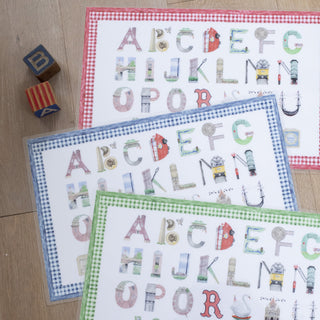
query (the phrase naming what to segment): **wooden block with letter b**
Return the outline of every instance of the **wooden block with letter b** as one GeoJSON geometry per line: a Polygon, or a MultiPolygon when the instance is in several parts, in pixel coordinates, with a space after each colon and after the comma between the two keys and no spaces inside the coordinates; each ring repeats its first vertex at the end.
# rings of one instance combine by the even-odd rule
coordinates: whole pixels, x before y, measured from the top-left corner
{"type": "Polygon", "coordinates": [[[29,88],[26,91],[27,97],[31,106],[32,110],[36,116],[40,118],[60,110],[59,106],[58,106],[51,86],[48,81],[44,82],[29,88]]]}
{"type": "Polygon", "coordinates": [[[31,70],[38,79],[42,82],[49,80],[55,74],[60,71],[60,67],[57,63],[41,43],[40,45],[33,50],[23,58],[23,60],[31,70]]]}

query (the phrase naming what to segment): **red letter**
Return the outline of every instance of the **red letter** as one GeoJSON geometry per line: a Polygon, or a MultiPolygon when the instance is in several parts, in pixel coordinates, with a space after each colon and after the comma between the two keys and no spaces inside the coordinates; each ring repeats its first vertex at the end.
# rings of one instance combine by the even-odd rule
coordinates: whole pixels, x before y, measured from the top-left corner
{"type": "Polygon", "coordinates": [[[204,103],[206,106],[210,106],[210,100],[212,96],[211,95],[207,89],[197,89],[193,92],[196,92],[198,94],[197,105],[198,103],[198,108],[201,108],[204,103]],[[203,94],[205,94],[205,98],[203,100],[203,94]]]}
{"type": "Polygon", "coordinates": [[[212,291],[204,290],[203,293],[204,294],[206,295],[206,302],[204,303],[205,307],[205,311],[199,315],[203,316],[201,317],[211,317],[210,313],[209,312],[209,308],[212,307],[214,308],[214,312],[215,316],[219,319],[223,317],[223,316],[220,311],[220,310],[217,305],[220,301],[220,298],[217,292],[213,290],[212,291]],[[211,301],[211,296],[213,295],[214,297],[214,301],[211,301]]]}

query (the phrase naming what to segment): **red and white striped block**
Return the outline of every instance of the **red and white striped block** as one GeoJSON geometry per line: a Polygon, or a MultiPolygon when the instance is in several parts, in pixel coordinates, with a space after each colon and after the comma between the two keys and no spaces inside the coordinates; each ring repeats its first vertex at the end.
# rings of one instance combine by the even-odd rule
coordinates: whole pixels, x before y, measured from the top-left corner
{"type": "Polygon", "coordinates": [[[59,106],[57,104],[55,96],[51,86],[48,81],[47,81],[34,86],[27,89],[26,92],[29,103],[35,115],[40,118],[49,114],[56,112],[60,110],[59,106]]]}

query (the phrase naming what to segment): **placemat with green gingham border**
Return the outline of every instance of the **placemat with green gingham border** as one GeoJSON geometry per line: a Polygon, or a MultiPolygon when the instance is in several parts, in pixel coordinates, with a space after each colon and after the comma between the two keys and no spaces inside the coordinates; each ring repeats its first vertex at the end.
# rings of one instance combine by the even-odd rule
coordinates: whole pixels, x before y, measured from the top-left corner
{"type": "Polygon", "coordinates": [[[316,286],[318,263],[320,240],[320,215],[316,214],[276,210],[156,197],[98,191],[96,195],[96,199],[83,296],[81,308],[80,319],[102,319],[104,314],[109,318],[141,320],[146,319],[179,319],[185,316],[189,319],[211,317],[215,319],[220,317],[241,319],[241,309],[239,305],[241,297],[250,296],[247,320],[252,317],[256,319],[266,316],[268,312],[280,312],[283,319],[288,319],[292,312],[297,312],[305,318],[311,315],[319,304],[320,288],[316,286]],[[166,274],[162,273],[156,278],[150,276],[154,256],[146,251],[140,272],[121,271],[121,247],[130,245],[152,248],[152,253],[162,251],[163,256],[173,254],[177,259],[162,260],[162,270],[164,265],[177,266],[180,254],[179,273],[182,269],[181,252],[186,252],[187,260],[184,265],[185,278],[178,280],[174,273],[166,274]],[[216,279],[204,272],[205,281],[198,282],[202,267],[192,268],[202,260],[205,251],[210,257],[206,266],[208,272],[214,270],[216,279]],[[147,291],[151,284],[162,290],[161,296],[155,291],[152,307],[148,307],[147,291]],[[160,244],[161,232],[168,233],[176,232],[176,243],[170,243],[166,236],[160,244]],[[117,298],[117,290],[130,284],[130,291],[117,298]],[[194,232],[200,225],[205,227],[206,233],[200,233],[194,238],[194,232]],[[112,234],[113,243],[105,241],[112,234]],[[187,239],[191,229],[191,237],[197,241],[187,239]],[[119,257],[117,261],[105,257],[119,257]],[[306,274],[306,279],[300,278],[301,273],[306,274]],[[179,296],[185,296],[184,302],[179,300],[179,296]],[[145,215],[145,221],[138,220],[145,215]],[[112,286],[113,280],[119,286],[112,286]],[[199,252],[206,246],[207,250],[199,252]],[[161,225],[164,218],[166,223],[161,225]],[[232,236],[233,242],[228,241],[232,236]]]}

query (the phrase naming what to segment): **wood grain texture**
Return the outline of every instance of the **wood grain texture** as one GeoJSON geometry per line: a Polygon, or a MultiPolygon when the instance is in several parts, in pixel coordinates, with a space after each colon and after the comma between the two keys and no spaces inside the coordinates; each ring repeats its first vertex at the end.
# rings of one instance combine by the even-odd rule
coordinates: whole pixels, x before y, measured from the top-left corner
{"type": "Polygon", "coordinates": [[[278,8],[277,1],[273,0],[258,1],[252,0],[236,1],[238,0],[230,0],[226,1],[222,0],[213,1],[207,0],[180,1],[178,0],[169,0],[168,3],[168,7],[172,8],[177,7],[181,8],[200,9],[213,9],[236,10],[277,10],[278,8]]]}
{"type": "Polygon", "coordinates": [[[320,5],[319,1],[315,0],[302,1],[296,0],[277,0],[278,10],[282,10],[299,11],[319,11],[320,7],[320,5]]]}
{"type": "Polygon", "coordinates": [[[303,198],[307,195],[308,191],[312,192],[314,197],[314,205],[312,209],[315,210],[312,212],[320,213],[320,175],[318,171],[314,170],[310,171],[310,185],[308,189],[308,185],[304,184],[297,183],[298,188],[299,187],[304,187],[298,191],[299,197],[299,198],[303,198]]]}
{"type": "Polygon", "coordinates": [[[46,295],[47,289],[44,279],[44,271],[42,263],[42,254],[38,244],[38,228],[36,218],[36,213],[28,213],[24,214],[0,218],[0,264],[1,268],[0,279],[1,286],[0,295],[0,320],[13,319],[17,320],[28,319],[37,319],[42,320],[53,319],[66,320],[75,319],[79,308],[80,300],[69,303],[58,304],[47,306],[46,295]]]}
{"type": "MultiPolygon", "coordinates": [[[[317,212],[316,199],[316,195],[313,189],[313,185],[311,177],[311,170],[294,170],[293,173],[293,177],[294,181],[297,200],[300,211],[315,212],[317,212]]],[[[320,178],[320,175],[317,174],[319,178],[320,178]]]]}
{"type": "Polygon", "coordinates": [[[0,143],[1,147],[0,164],[0,189],[1,199],[0,216],[32,211],[32,205],[27,177],[26,161],[23,149],[23,137],[75,127],[75,106],[70,90],[71,86],[68,72],[61,19],[58,1],[25,1],[21,0],[13,1],[1,1],[5,4],[1,11],[0,29],[4,31],[0,36],[2,50],[0,50],[1,71],[0,76],[1,81],[0,128],[0,143]],[[49,81],[55,91],[58,104],[63,110],[39,120],[31,111],[25,93],[25,89],[39,83],[32,73],[21,59],[41,42],[55,58],[62,70],[49,81]]]}
{"type": "MultiPolygon", "coordinates": [[[[65,319],[76,319],[80,301],[56,304],[47,304],[47,290],[43,277],[42,254],[38,245],[38,230],[35,212],[31,213],[33,206],[33,198],[27,176],[27,164],[23,149],[23,137],[45,134],[77,127],[81,80],[85,14],[86,6],[121,7],[138,7],[255,10],[295,10],[320,11],[320,4],[318,0],[259,0],[218,0],[214,1],[194,0],[127,0],[119,2],[107,0],[70,0],[66,1],[58,0],[47,1],[43,0],[15,1],[1,0],[0,26],[2,30],[0,34],[1,47],[0,54],[0,147],[0,235],[0,319],[36,319],[42,320],[65,319]],[[24,90],[38,83],[38,81],[22,61],[23,57],[40,43],[46,47],[61,67],[61,71],[49,80],[52,86],[62,110],[42,119],[36,118],[31,112],[24,90]]],[[[320,212],[320,172],[309,170],[296,170],[292,171],[296,193],[301,211],[320,212]]]]}

